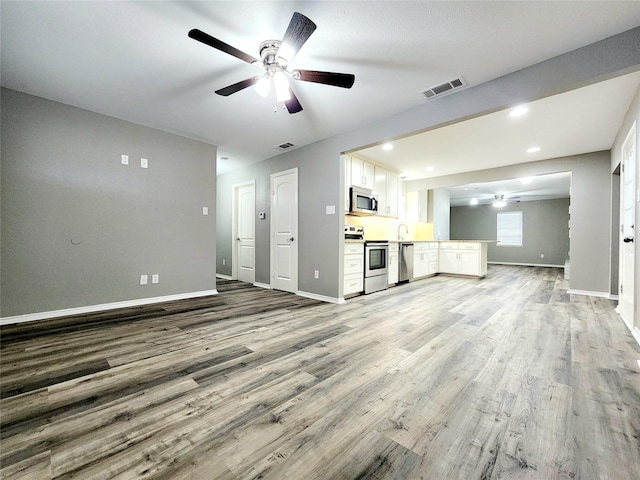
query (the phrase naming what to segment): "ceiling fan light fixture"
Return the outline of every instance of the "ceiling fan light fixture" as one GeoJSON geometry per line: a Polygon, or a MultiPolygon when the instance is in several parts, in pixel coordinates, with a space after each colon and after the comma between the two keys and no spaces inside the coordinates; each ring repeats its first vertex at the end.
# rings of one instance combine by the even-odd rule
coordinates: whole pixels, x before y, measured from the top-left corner
{"type": "Polygon", "coordinates": [[[276,93],[276,97],[278,102],[283,102],[291,99],[291,96],[288,81],[283,71],[279,70],[274,74],[273,79],[275,89],[276,93]]]}
{"type": "Polygon", "coordinates": [[[493,203],[493,207],[498,208],[502,208],[506,206],[506,202],[504,199],[504,195],[495,195],[495,202],[493,203]]]}
{"type": "Polygon", "coordinates": [[[259,78],[254,87],[255,91],[262,97],[266,97],[269,93],[271,86],[271,81],[265,76],[263,76],[259,78]]]}

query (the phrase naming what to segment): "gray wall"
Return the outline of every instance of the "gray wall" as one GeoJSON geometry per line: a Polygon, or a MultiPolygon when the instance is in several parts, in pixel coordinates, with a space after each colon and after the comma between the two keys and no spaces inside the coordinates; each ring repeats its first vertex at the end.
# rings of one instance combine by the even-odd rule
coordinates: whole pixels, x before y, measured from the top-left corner
{"type": "Polygon", "coordinates": [[[488,262],[551,265],[563,265],[568,257],[569,247],[569,231],[568,227],[569,213],[569,198],[563,199],[533,201],[510,204],[500,210],[490,205],[466,206],[451,208],[451,238],[465,240],[480,239],[495,240],[497,231],[497,213],[507,211],[522,211],[523,219],[523,247],[500,246],[490,243],[488,250],[488,262]],[[544,254],[544,258],[540,258],[540,254],[544,254]]]}
{"type": "Polygon", "coordinates": [[[255,282],[270,284],[270,207],[269,187],[271,174],[298,167],[299,213],[299,267],[298,290],[327,296],[336,297],[335,285],[337,278],[335,271],[326,266],[335,266],[335,253],[339,247],[339,237],[334,233],[342,221],[343,207],[335,201],[339,198],[339,162],[327,160],[322,162],[307,161],[309,154],[313,152],[313,147],[307,147],[259,163],[247,168],[234,171],[218,176],[217,191],[217,201],[219,206],[217,214],[217,271],[222,274],[231,275],[232,242],[232,188],[234,184],[252,180],[256,180],[256,205],[255,282]],[[325,215],[327,205],[335,205],[335,215],[325,215]],[[333,252],[329,260],[321,254],[329,249],[333,252]],[[257,217],[260,211],[267,212],[267,218],[263,220],[257,217]],[[319,270],[319,279],[314,279],[314,270],[319,270]],[[226,265],[222,265],[222,259],[226,259],[226,265]],[[327,232],[333,233],[330,237],[327,232]]]}
{"type": "Polygon", "coordinates": [[[1,267],[2,317],[215,289],[215,209],[216,147],[15,91],[2,89],[1,267]],[[140,274],[149,274],[149,285],[139,286],[140,274]],[[149,158],[149,169],[140,168],[140,157],[149,158]],[[120,165],[121,154],[129,154],[129,166],[120,165]],[[160,283],[152,286],[150,275],[160,274],[160,283]],[[209,206],[210,216],[202,216],[202,206],[209,206]]]}
{"type": "MultiPolygon", "coordinates": [[[[341,186],[344,180],[342,152],[348,152],[415,132],[424,131],[507,108],[515,104],[539,99],[640,69],[640,27],[634,29],[451,95],[421,104],[415,108],[268,160],[266,166],[250,166],[220,177],[220,201],[230,198],[231,193],[223,193],[222,188],[230,189],[231,183],[255,179],[258,184],[267,180],[258,178],[285,165],[300,165],[309,171],[301,172],[300,199],[301,216],[300,233],[300,290],[336,298],[342,295],[343,247],[343,217],[339,215],[325,216],[324,204],[340,206],[344,204],[344,190],[341,186]],[[313,265],[318,265],[324,273],[319,281],[312,280],[313,265]],[[318,194],[320,199],[306,198],[318,194]]],[[[592,187],[591,176],[596,175],[598,187],[602,181],[600,170],[594,173],[585,167],[585,194],[580,194],[573,200],[584,224],[579,237],[572,239],[572,289],[603,292],[609,291],[610,254],[609,249],[610,189],[608,151],[595,154],[594,163],[606,162],[606,184],[601,191],[588,191],[592,187]],[[603,244],[601,235],[607,236],[604,251],[599,250],[603,244]],[[584,268],[575,269],[578,262],[587,262],[584,268]],[[592,240],[593,228],[599,229],[592,240]],[[594,246],[597,260],[592,260],[594,246]],[[587,196],[594,192],[593,200],[587,196]]],[[[218,223],[219,240],[231,238],[231,224],[218,223]]],[[[217,256],[230,258],[230,247],[221,246],[217,256]]],[[[269,277],[262,268],[256,275],[256,281],[262,282],[269,277]]],[[[265,255],[269,246],[262,246],[257,255],[265,255]]],[[[446,183],[427,188],[452,186],[446,183]]],[[[578,170],[583,169],[578,162],[573,162],[578,170]]],[[[540,166],[540,173],[550,173],[540,166]]],[[[583,180],[579,174],[576,182],[583,180]]],[[[264,208],[258,204],[256,211],[264,208]]]]}

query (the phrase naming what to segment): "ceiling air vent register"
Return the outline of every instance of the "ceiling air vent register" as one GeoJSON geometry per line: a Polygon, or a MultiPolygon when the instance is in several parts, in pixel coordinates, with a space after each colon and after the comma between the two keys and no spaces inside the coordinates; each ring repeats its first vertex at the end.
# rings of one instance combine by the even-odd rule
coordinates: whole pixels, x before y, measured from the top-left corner
{"type": "Polygon", "coordinates": [[[439,97],[453,93],[467,86],[466,81],[460,76],[449,81],[426,89],[420,92],[427,100],[431,100],[437,97],[439,97]]]}
{"type": "Polygon", "coordinates": [[[286,150],[290,149],[296,146],[295,144],[288,142],[286,142],[275,147],[276,149],[283,150],[283,151],[286,150]]]}

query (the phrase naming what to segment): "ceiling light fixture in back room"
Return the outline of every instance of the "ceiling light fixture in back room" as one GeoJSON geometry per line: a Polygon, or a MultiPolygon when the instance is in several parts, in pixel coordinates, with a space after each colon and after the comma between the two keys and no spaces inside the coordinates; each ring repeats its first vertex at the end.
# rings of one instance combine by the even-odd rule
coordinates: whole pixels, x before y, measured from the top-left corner
{"type": "Polygon", "coordinates": [[[290,114],[297,113],[304,110],[291,88],[288,77],[300,81],[312,82],[345,88],[351,88],[356,78],[353,74],[297,69],[289,72],[288,67],[296,54],[316,29],[316,24],[304,15],[294,11],[293,16],[282,40],[268,40],[261,43],[259,48],[260,60],[253,57],[218,39],[198,29],[193,29],[188,33],[189,37],[253,65],[262,66],[265,71],[263,75],[257,75],[215,91],[219,95],[228,96],[253,85],[258,94],[264,97],[268,96],[272,82],[276,93],[276,102],[283,102],[290,114]]]}

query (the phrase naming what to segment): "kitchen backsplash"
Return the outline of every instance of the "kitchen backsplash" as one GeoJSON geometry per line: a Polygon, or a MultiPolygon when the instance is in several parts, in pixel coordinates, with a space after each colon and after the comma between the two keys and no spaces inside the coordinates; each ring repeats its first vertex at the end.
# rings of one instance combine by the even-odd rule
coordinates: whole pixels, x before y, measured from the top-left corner
{"type": "MultiPolygon", "coordinates": [[[[412,241],[433,240],[433,224],[421,222],[408,222],[386,217],[374,216],[360,216],[345,215],[345,225],[361,226],[364,227],[365,240],[398,240],[398,227],[402,224],[406,225],[409,233],[403,235],[403,239],[412,241]]],[[[404,227],[402,231],[404,234],[404,227]]]]}

